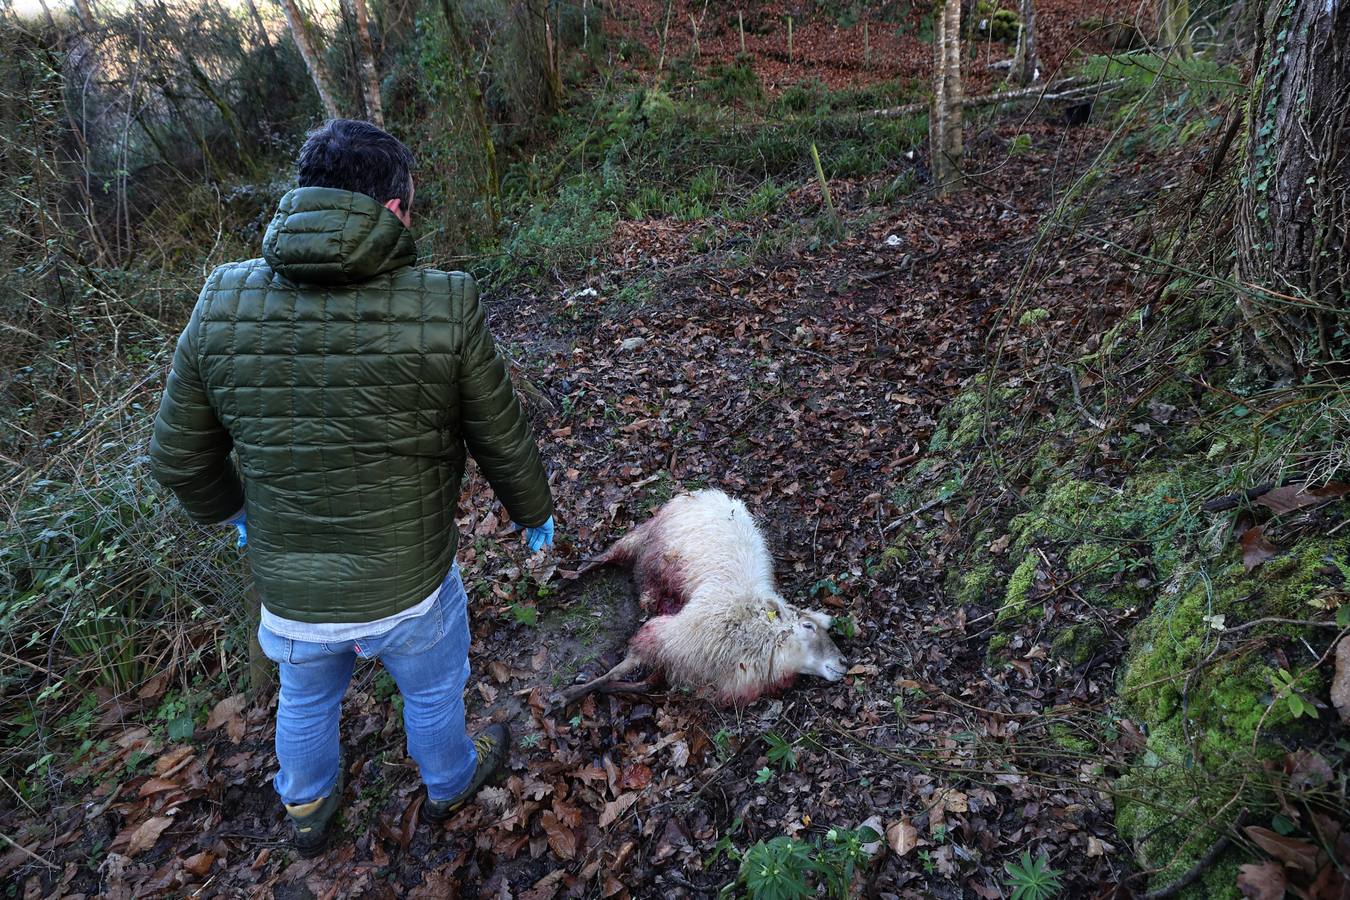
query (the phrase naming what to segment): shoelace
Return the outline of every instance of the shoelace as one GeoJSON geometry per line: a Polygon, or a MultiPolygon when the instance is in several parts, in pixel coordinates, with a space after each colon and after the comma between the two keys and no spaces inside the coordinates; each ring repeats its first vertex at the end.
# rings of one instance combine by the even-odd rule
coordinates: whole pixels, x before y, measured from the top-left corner
{"type": "Polygon", "coordinates": [[[481,734],[471,739],[480,759],[490,754],[495,748],[496,741],[489,734],[481,734]]]}

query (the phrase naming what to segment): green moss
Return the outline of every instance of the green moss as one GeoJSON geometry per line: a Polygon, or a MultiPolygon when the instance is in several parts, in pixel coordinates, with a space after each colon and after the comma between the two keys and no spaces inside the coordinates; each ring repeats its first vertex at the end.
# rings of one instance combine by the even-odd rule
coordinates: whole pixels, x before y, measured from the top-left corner
{"type": "Polygon", "coordinates": [[[1039,559],[1034,553],[1027,553],[1011,575],[1006,586],[1003,606],[999,610],[996,617],[996,623],[1001,625],[1029,621],[1034,617],[1034,608],[1029,607],[1028,602],[1035,583],[1039,559]]]}
{"type": "MultiPolygon", "coordinates": [[[[1131,635],[1131,649],[1122,680],[1122,698],[1127,712],[1148,731],[1147,749],[1132,770],[1118,782],[1117,826],[1122,836],[1130,840],[1142,865],[1165,868],[1151,882],[1155,887],[1170,882],[1192,865],[1216,839],[1218,834],[1196,826],[1217,813],[1261,761],[1284,752],[1271,735],[1303,727],[1273,683],[1276,667],[1268,651],[1270,643],[1288,639],[1297,627],[1274,625],[1246,630],[1240,640],[1224,641],[1220,630],[1265,617],[1307,617],[1309,601],[1342,584],[1341,570],[1330,561],[1350,551],[1350,543],[1341,538],[1302,541],[1295,549],[1249,574],[1237,560],[1221,567],[1209,578],[1193,575],[1173,597],[1164,596],[1131,635]],[[1172,822],[1176,810],[1193,803],[1186,817],[1172,822]],[[1253,648],[1240,656],[1223,654],[1244,646],[1253,648]]],[[[1295,688],[1306,696],[1321,692],[1323,675],[1307,668],[1296,673],[1295,688]]],[[[1206,881],[1198,896],[1224,896],[1221,883],[1206,881]]]]}
{"type": "Polygon", "coordinates": [[[1053,640],[1051,646],[1051,654],[1068,662],[1071,666],[1076,667],[1086,664],[1096,653],[1106,640],[1106,634],[1102,628],[1094,623],[1077,623],[1060,631],[1053,640]]]}
{"type": "Polygon", "coordinates": [[[1009,634],[995,633],[990,638],[986,653],[986,666],[992,670],[1006,664],[1006,651],[1011,640],[1009,634]]]}
{"type": "Polygon", "coordinates": [[[1039,307],[1024,311],[1018,320],[1018,325],[1024,327],[1035,325],[1048,319],[1050,315],[1049,311],[1044,308],[1039,307]]]}
{"type": "Polygon", "coordinates": [[[1070,729],[1067,725],[1056,723],[1051,725],[1048,730],[1050,738],[1057,747],[1070,752],[1080,754],[1087,754],[1096,749],[1095,743],[1070,729]]]}
{"type": "MultiPolygon", "coordinates": [[[[1242,780],[1234,767],[1216,771],[1191,765],[1185,737],[1177,727],[1165,726],[1151,733],[1142,760],[1128,774],[1116,781],[1116,825],[1118,833],[1132,844],[1139,866],[1158,870],[1148,883],[1153,889],[1172,883],[1190,869],[1219,838],[1227,820],[1220,813],[1242,780]],[[1211,816],[1218,827],[1208,827],[1211,816]]],[[[1225,884],[1206,879],[1178,896],[1196,898],[1237,896],[1232,878],[1225,884]]],[[[1235,852],[1223,862],[1241,857],[1235,852]]]]}
{"type": "Polygon", "coordinates": [[[994,575],[994,567],[992,562],[982,562],[972,568],[957,575],[955,588],[952,592],[957,602],[963,604],[976,604],[984,602],[994,575]]]}
{"type": "Polygon", "coordinates": [[[1289,552],[1280,555],[1255,571],[1257,585],[1261,593],[1260,604],[1263,615],[1305,619],[1312,611],[1313,601],[1332,590],[1343,588],[1346,582],[1335,560],[1345,560],[1350,554],[1350,540],[1321,539],[1301,542],[1289,552]]]}
{"type": "Polygon", "coordinates": [[[979,440],[986,421],[997,422],[1002,418],[1018,391],[1003,385],[996,385],[990,390],[985,376],[978,376],[970,380],[961,393],[944,408],[938,428],[930,440],[930,450],[964,450],[975,446],[979,440]]]}
{"type": "Polygon", "coordinates": [[[1114,499],[1108,488],[1085,481],[1071,478],[1052,483],[1035,509],[1014,518],[1010,526],[1018,548],[1026,549],[1039,539],[1064,540],[1087,537],[1105,523],[1106,517],[1103,508],[1114,499]]]}

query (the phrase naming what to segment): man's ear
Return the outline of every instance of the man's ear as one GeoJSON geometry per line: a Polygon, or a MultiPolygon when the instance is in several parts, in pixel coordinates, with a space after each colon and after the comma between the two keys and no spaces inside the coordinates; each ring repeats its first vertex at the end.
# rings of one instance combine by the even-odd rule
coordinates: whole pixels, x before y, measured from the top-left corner
{"type": "Polygon", "coordinates": [[[403,207],[403,203],[401,198],[395,198],[387,201],[384,205],[388,209],[407,227],[410,227],[410,214],[403,207]]]}

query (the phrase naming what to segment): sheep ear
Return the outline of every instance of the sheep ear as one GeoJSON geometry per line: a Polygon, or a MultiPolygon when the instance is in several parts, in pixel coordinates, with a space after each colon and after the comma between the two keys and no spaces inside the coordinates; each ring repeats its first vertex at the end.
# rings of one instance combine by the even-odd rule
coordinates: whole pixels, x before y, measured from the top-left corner
{"type": "Polygon", "coordinates": [[[775,597],[770,597],[766,603],[766,613],[770,619],[779,622],[790,622],[796,617],[791,607],[779,598],[775,597]]]}
{"type": "Polygon", "coordinates": [[[811,619],[821,628],[828,631],[833,622],[833,616],[823,611],[807,611],[803,614],[811,619]]]}

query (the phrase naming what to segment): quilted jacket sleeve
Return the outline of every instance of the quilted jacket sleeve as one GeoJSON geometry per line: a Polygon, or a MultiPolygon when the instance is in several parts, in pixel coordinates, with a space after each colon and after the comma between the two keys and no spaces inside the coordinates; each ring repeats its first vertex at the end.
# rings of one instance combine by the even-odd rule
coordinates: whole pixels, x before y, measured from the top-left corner
{"type": "Polygon", "coordinates": [[[461,427],[467,446],[498,497],[516,523],[528,527],[541,526],[552,514],[551,493],[529,423],[515,395],[503,360],[498,353],[486,323],[484,310],[471,277],[462,275],[463,281],[455,285],[455,291],[463,305],[464,341],[461,351],[460,381],[461,427]]]}
{"type": "Polygon", "coordinates": [[[151,471],[156,480],[172,490],[192,519],[201,523],[220,523],[237,513],[245,504],[242,483],[229,455],[234,443],[210,406],[199,372],[196,345],[199,318],[198,307],[178,340],[166,386],[156,418],[150,446],[151,471]]]}

